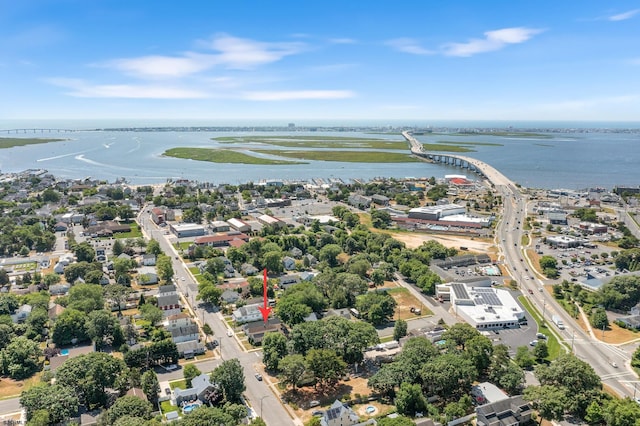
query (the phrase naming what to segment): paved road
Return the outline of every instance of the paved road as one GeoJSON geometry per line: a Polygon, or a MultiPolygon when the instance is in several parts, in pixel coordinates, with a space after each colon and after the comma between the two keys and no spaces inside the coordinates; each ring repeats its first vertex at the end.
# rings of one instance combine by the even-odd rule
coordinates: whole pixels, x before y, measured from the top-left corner
{"type": "MultiPolygon", "coordinates": [[[[521,242],[524,232],[522,228],[526,216],[527,200],[514,183],[497,170],[484,162],[465,156],[447,154],[476,166],[494,186],[497,191],[502,194],[504,203],[503,217],[496,229],[496,236],[506,265],[523,290],[533,292],[526,296],[541,313],[546,321],[550,324],[550,328],[564,343],[568,350],[572,350],[576,355],[591,365],[604,382],[622,397],[636,395],[635,386],[638,382],[637,376],[630,368],[631,353],[622,348],[602,342],[585,333],[556,301],[551,294],[543,289],[544,282],[537,278],[528,264],[521,242]],[[561,331],[550,321],[553,314],[560,316],[567,327],[561,331]]],[[[410,144],[412,153],[422,157],[428,155],[421,144],[406,131],[402,134],[410,144]]],[[[638,231],[636,224],[630,224],[634,231],[638,231]]],[[[628,221],[625,213],[625,221],[628,221]]]]}
{"type": "Polygon", "coordinates": [[[567,350],[571,350],[580,358],[591,365],[602,380],[606,384],[622,397],[634,395],[634,386],[638,378],[629,366],[631,354],[615,346],[607,344],[593,338],[583,331],[577,324],[556,301],[552,294],[543,289],[544,281],[537,276],[529,266],[525,253],[525,247],[521,247],[521,240],[524,233],[522,226],[526,217],[527,205],[526,197],[513,185],[496,185],[497,190],[502,193],[504,201],[504,212],[503,217],[495,232],[503,255],[505,264],[511,272],[512,277],[517,280],[529,301],[537,308],[549,325],[550,330],[563,341],[567,350]],[[553,315],[558,315],[566,326],[564,330],[559,330],[553,323],[551,319],[553,315]],[[527,294],[530,289],[532,294],[527,294]]]}
{"type": "MultiPolygon", "coordinates": [[[[214,333],[214,338],[219,341],[218,351],[221,355],[223,360],[238,359],[244,368],[246,388],[245,395],[248,401],[258,415],[262,417],[269,426],[289,426],[293,424],[302,424],[298,419],[294,419],[281,403],[271,385],[265,380],[260,382],[253,375],[262,368],[261,357],[261,351],[245,352],[234,336],[229,337],[227,333],[229,329],[220,313],[195,301],[197,293],[197,284],[169,241],[173,237],[164,234],[164,230],[159,229],[150,219],[150,215],[144,209],[139,218],[143,231],[148,236],[158,241],[163,251],[172,257],[173,266],[178,290],[188,302],[197,322],[209,324],[214,333]],[[261,405],[265,412],[261,414],[261,405]]],[[[182,378],[181,372],[174,372],[177,378],[182,378]]],[[[218,363],[214,362],[210,364],[212,370],[218,363]]],[[[211,371],[199,367],[201,371],[206,372],[211,371]]],[[[167,380],[164,376],[161,380],[167,380]]]]}

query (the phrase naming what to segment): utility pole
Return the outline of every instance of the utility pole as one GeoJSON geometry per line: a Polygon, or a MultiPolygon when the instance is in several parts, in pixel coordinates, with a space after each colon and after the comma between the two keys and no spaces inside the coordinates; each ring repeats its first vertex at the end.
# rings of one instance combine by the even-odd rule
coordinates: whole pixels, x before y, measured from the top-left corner
{"type": "Polygon", "coordinates": [[[571,353],[573,353],[574,349],[574,342],[575,332],[575,328],[572,332],[571,349],[571,353]]]}

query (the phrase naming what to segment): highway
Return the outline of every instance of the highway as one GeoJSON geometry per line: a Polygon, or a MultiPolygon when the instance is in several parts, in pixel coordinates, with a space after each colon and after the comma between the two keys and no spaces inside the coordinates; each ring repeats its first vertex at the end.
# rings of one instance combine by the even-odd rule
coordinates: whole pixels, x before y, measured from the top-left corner
{"type": "MultiPolygon", "coordinates": [[[[500,249],[504,264],[512,276],[518,283],[524,294],[543,316],[549,328],[563,343],[565,348],[592,366],[605,384],[622,397],[636,397],[635,386],[638,382],[638,378],[629,365],[632,354],[612,345],[602,342],[585,332],[565,310],[556,301],[552,294],[544,289],[544,283],[529,265],[522,243],[522,238],[526,233],[523,229],[527,212],[527,198],[514,183],[496,169],[485,163],[474,158],[451,154],[446,154],[472,164],[493,184],[495,189],[503,197],[503,215],[496,228],[496,243],[500,249]],[[552,315],[558,315],[566,326],[564,330],[559,330],[551,320],[552,315]]],[[[424,158],[429,154],[424,151],[422,144],[407,132],[402,132],[403,137],[411,144],[411,153],[424,158]]]]}

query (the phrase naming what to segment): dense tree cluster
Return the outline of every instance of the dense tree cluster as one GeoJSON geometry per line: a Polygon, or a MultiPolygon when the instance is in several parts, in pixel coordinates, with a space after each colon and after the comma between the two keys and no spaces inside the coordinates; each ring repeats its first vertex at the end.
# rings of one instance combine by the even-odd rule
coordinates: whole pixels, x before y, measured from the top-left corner
{"type": "Polygon", "coordinates": [[[600,378],[590,365],[571,354],[563,354],[548,365],[541,364],[536,367],[535,374],[541,386],[531,386],[525,389],[525,398],[532,402],[535,408],[539,410],[542,417],[549,420],[560,420],[567,413],[576,415],[582,418],[586,415],[587,410],[591,403],[602,398],[601,392],[602,384],[600,378]]]}

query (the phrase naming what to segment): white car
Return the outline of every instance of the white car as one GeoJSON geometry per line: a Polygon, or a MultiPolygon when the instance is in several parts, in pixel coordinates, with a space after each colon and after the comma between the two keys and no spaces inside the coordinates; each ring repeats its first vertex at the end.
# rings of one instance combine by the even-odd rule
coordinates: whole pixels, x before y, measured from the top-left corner
{"type": "Polygon", "coordinates": [[[233,331],[230,329],[228,329],[227,332],[227,336],[231,337],[232,335],[233,337],[233,331]]]}

